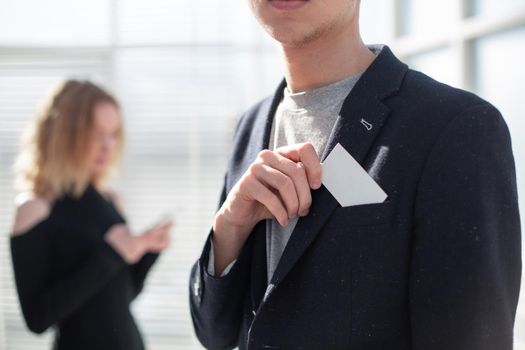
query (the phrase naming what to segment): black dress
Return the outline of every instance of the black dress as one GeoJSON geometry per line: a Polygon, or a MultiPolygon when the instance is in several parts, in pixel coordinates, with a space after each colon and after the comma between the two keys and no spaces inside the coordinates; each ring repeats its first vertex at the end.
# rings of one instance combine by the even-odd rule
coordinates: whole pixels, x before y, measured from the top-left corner
{"type": "Polygon", "coordinates": [[[56,329],[54,349],[65,350],[95,350],[135,350],[144,349],[142,338],[129,308],[131,302],[141,291],[146,275],[158,256],[157,254],[146,254],[137,264],[129,265],[104,241],[104,235],[112,225],[126,222],[112,203],[104,198],[91,184],[78,200],[67,196],[54,202],[49,216],[34,226],[25,233],[11,238],[11,249],[16,283],[22,311],[28,327],[34,332],[41,333],[53,325],[56,329]]]}

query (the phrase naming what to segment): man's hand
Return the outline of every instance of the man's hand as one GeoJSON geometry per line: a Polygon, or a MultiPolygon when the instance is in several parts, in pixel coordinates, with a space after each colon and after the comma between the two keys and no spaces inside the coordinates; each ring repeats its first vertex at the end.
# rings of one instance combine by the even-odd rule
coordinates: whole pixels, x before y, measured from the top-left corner
{"type": "Polygon", "coordinates": [[[305,143],[279,148],[274,151],[264,150],[260,152],[257,158],[233,188],[215,217],[213,238],[214,246],[216,273],[220,274],[227,264],[236,258],[254,226],[263,219],[275,218],[282,226],[286,226],[291,219],[307,215],[312,201],[311,191],[321,187],[322,169],[319,159],[312,144],[305,143]]]}

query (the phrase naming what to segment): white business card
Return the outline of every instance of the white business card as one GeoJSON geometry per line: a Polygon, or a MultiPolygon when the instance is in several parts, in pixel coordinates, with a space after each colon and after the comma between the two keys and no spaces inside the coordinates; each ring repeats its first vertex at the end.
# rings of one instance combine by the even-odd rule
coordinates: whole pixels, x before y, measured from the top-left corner
{"type": "Polygon", "coordinates": [[[338,143],[326,158],[322,164],[323,172],[323,184],[336,199],[342,207],[357,205],[380,203],[384,202],[388,196],[383,190],[358,162],[346,151],[342,145],[338,143]]]}

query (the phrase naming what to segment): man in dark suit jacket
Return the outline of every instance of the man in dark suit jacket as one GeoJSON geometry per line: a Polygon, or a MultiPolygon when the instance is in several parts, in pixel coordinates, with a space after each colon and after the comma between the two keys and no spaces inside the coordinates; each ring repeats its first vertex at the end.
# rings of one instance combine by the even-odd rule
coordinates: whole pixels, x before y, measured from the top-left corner
{"type": "Polygon", "coordinates": [[[521,263],[520,228],[514,163],[508,129],[499,112],[489,103],[472,94],[441,84],[401,63],[386,46],[373,53],[361,41],[358,28],[359,0],[311,0],[299,1],[251,0],[252,9],[261,23],[281,45],[286,65],[285,79],[273,96],[250,109],[240,120],[235,133],[235,142],[214,224],[199,261],[193,267],[190,280],[191,313],[198,338],[207,349],[326,349],[503,350],[512,348],[513,327],[520,286],[521,263]],[[292,144],[269,150],[277,109],[287,94],[316,89],[357,74],[359,78],[345,99],[320,158],[311,143],[292,144]],[[386,202],[342,207],[322,184],[322,163],[338,142],[361,164],[388,195],[386,202]],[[295,217],[299,218],[274,270],[268,273],[268,224],[278,222],[284,229],[295,217]]]}

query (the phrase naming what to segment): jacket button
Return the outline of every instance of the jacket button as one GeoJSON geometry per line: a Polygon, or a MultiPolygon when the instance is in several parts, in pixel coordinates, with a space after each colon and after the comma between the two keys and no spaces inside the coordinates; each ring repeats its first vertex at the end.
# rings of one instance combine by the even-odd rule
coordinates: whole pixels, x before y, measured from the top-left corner
{"type": "Polygon", "coordinates": [[[200,295],[200,284],[198,279],[195,279],[193,284],[194,294],[197,297],[201,296],[200,295]]]}

